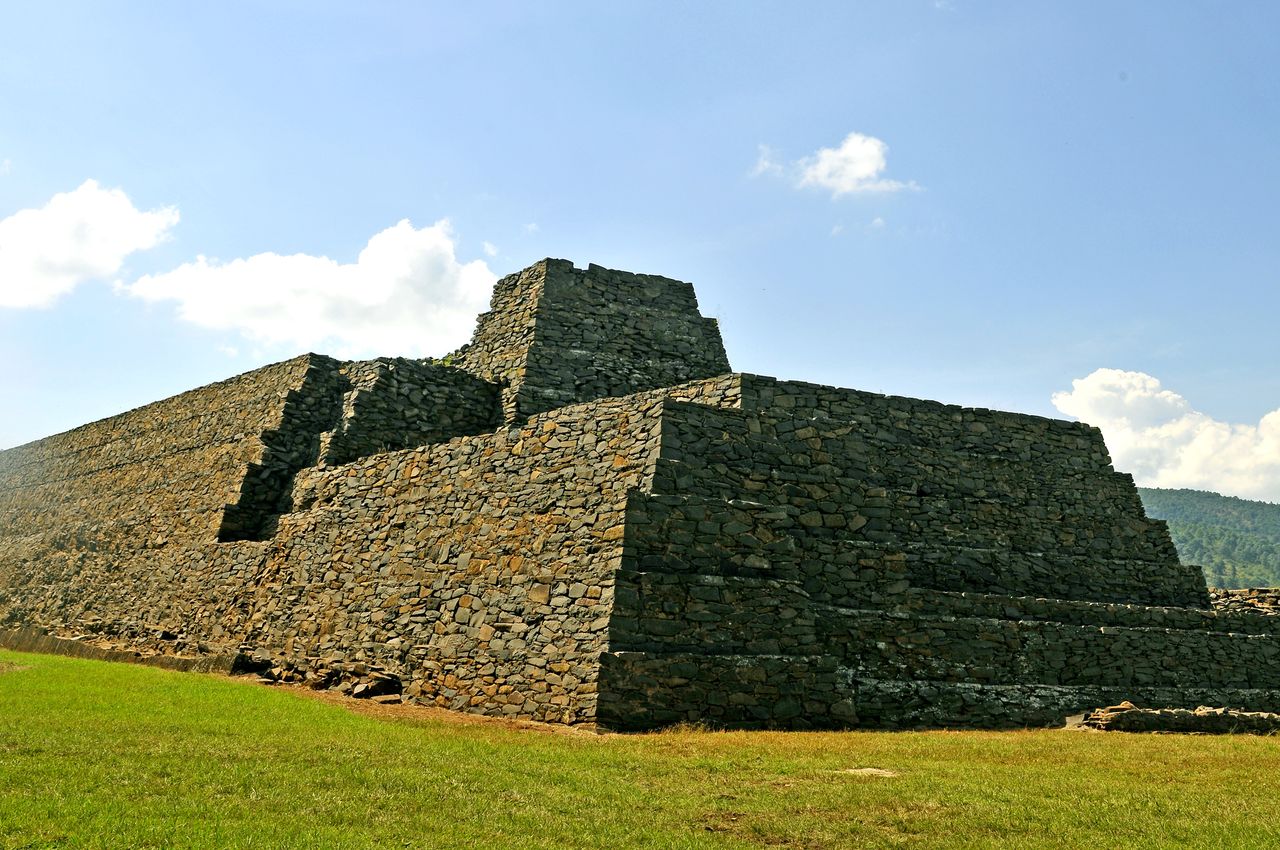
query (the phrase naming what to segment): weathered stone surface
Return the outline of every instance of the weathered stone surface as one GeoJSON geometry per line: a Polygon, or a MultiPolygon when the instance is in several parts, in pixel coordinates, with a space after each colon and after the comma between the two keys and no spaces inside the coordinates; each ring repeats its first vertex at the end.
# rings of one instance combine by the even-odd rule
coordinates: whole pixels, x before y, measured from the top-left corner
{"type": "Polygon", "coordinates": [[[1275,616],[1280,614],[1280,588],[1225,589],[1215,588],[1210,591],[1214,608],[1225,611],[1234,611],[1275,616]]]}
{"type": "Polygon", "coordinates": [[[1194,709],[1163,709],[1141,708],[1127,701],[1117,705],[1096,709],[1085,716],[1081,725],[1106,731],[1186,733],[1193,734],[1253,734],[1270,735],[1280,732],[1280,713],[1256,712],[1201,706],[1194,709]]]}
{"type": "Polygon", "coordinates": [[[1082,424],[730,373],[715,323],[699,315],[691,286],[681,282],[547,260],[500,282],[471,344],[443,362],[390,359],[347,363],[309,354],[0,454],[0,628],[0,640],[121,658],[226,659],[270,682],[296,682],[387,702],[416,701],[468,712],[634,730],[693,720],[731,727],[799,728],[1052,725],[1088,708],[1129,698],[1160,706],[1226,705],[1253,710],[1280,709],[1280,631],[1258,600],[1211,605],[1198,567],[1180,564],[1163,523],[1145,518],[1130,476],[1114,472],[1098,430],[1082,424]]]}
{"type": "Polygon", "coordinates": [[[440,363],[399,358],[383,358],[347,364],[339,371],[350,388],[343,395],[341,420],[337,427],[321,435],[320,461],[329,465],[340,465],[372,454],[409,448],[491,430],[499,423],[501,413],[498,387],[463,370],[440,363]]]}
{"type": "Polygon", "coordinates": [[[448,359],[463,368],[503,386],[504,408],[509,422],[570,404],[668,386],[729,373],[729,365],[715,320],[700,316],[692,285],[662,277],[611,270],[593,265],[582,271],[568,261],[547,259],[496,283],[491,311],[481,315],[473,341],[448,359]]]}

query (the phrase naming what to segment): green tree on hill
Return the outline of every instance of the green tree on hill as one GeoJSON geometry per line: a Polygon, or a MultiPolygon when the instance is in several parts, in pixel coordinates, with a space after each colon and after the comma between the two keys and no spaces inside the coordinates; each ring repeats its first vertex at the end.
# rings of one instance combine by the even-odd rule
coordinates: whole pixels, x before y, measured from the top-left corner
{"type": "Polygon", "coordinates": [[[1199,565],[1204,569],[1206,580],[1211,586],[1232,588],[1280,586],[1280,505],[1225,496],[1206,491],[1138,488],[1148,516],[1167,521],[1173,541],[1183,561],[1199,565]]]}

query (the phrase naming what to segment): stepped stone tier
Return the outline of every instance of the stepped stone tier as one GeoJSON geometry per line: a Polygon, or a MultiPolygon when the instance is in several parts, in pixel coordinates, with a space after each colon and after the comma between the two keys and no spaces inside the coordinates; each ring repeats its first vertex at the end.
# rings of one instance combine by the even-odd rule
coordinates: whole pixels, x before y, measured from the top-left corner
{"type": "Polygon", "coordinates": [[[479,713],[635,731],[689,720],[727,727],[787,728],[1056,725],[1072,714],[1126,700],[1162,707],[1280,710],[1280,621],[1244,605],[1215,610],[1198,567],[1181,564],[1163,523],[1146,518],[1131,477],[1113,470],[1099,431],[1083,424],[731,373],[715,321],[701,316],[690,284],[548,259],[499,282],[471,344],[442,361],[393,359],[347,363],[311,353],[0,453],[0,627],[11,644],[82,647],[265,667],[267,676],[479,713]]]}

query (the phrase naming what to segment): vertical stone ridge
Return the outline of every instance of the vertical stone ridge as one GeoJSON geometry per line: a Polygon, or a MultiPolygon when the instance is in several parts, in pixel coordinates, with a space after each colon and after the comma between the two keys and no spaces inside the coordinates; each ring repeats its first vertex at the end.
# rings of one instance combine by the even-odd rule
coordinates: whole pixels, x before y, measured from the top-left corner
{"type": "Polygon", "coordinates": [[[549,267],[567,261],[544,259],[519,272],[504,277],[495,285],[489,310],[480,315],[471,341],[445,358],[446,362],[464,369],[501,387],[501,404],[505,422],[512,423],[519,418],[518,392],[523,383],[530,348],[535,338],[536,319],[541,306],[541,297],[549,267]]]}
{"type": "Polygon", "coordinates": [[[225,507],[217,536],[219,542],[268,540],[274,533],[278,517],[289,510],[294,479],[299,471],[319,463],[322,433],[331,429],[341,420],[343,399],[351,384],[338,361],[323,355],[309,354],[307,368],[300,385],[287,391],[278,427],[262,431],[262,450],[259,460],[248,465],[242,482],[238,501],[225,507]]]}

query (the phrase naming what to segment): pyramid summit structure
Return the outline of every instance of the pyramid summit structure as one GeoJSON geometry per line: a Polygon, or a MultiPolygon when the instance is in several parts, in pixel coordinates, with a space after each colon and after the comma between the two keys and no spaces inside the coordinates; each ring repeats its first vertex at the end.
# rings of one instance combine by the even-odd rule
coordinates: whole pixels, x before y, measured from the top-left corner
{"type": "Polygon", "coordinates": [[[702,317],[690,283],[547,259],[500,281],[471,343],[441,361],[387,358],[349,363],[311,353],[0,453],[0,645],[192,667],[255,670],[270,679],[492,715],[632,731],[691,721],[726,727],[795,728],[1058,725],[1067,716],[1125,699],[1158,707],[1280,709],[1280,639],[1273,615],[1212,608],[1200,568],[1181,563],[1163,523],[1146,517],[1131,477],[1113,470],[1100,433],[1088,425],[731,372],[715,320],[702,317]]]}

